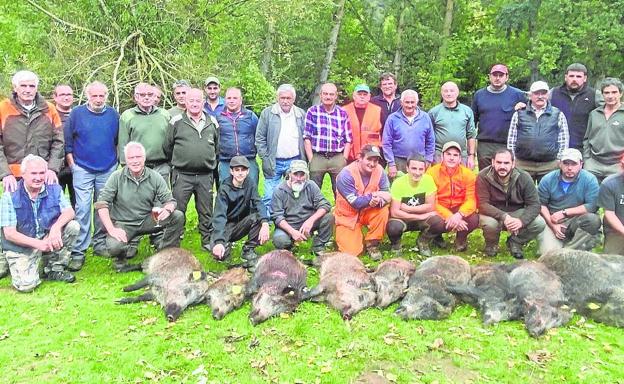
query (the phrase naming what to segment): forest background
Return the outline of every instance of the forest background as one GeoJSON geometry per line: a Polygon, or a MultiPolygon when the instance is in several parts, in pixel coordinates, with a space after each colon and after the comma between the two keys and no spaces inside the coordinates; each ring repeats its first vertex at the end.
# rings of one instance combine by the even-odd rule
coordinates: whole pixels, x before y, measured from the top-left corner
{"type": "Polygon", "coordinates": [[[624,73],[624,0],[523,0],[327,0],[305,1],[275,0],[76,0],[69,2],[45,0],[25,0],[0,3],[0,95],[10,93],[10,76],[19,69],[30,69],[41,75],[41,92],[48,95],[56,83],[70,83],[79,94],[87,82],[97,79],[109,85],[111,92],[110,102],[123,110],[131,104],[133,87],[140,81],[154,82],[165,90],[167,104],[171,103],[170,86],[174,80],[184,78],[199,86],[208,75],[217,75],[225,86],[243,87],[246,104],[257,112],[274,100],[274,89],[281,83],[292,83],[297,88],[299,105],[306,107],[312,104],[318,84],[328,80],[337,83],[346,98],[356,83],[364,82],[376,86],[380,72],[391,71],[397,75],[401,89],[411,88],[419,91],[424,109],[428,109],[439,102],[439,86],[448,79],[457,82],[462,91],[461,100],[468,103],[475,90],[487,84],[487,71],[493,63],[502,62],[510,67],[510,83],[522,89],[537,79],[545,80],[552,86],[561,83],[565,69],[571,62],[583,62],[589,69],[592,86],[606,76],[622,77],[624,73]]]}

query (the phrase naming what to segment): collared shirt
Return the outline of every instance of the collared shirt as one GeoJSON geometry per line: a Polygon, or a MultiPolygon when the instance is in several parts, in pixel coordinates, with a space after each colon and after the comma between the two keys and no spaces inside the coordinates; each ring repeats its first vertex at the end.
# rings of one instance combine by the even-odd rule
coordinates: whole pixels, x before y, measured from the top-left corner
{"type": "MultiPolygon", "coordinates": [[[[557,159],[561,158],[562,152],[568,148],[569,140],[569,134],[567,122],[565,115],[561,112],[559,112],[558,119],[558,125],[559,129],[557,141],[559,146],[557,157],[557,159]]],[[[518,114],[518,110],[513,114],[510,125],[507,143],[507,148],[514,152],[515,150],[517,139],[517,128],[519,119],[518,114]]],[[[530,107],[538,119],[544,113],[545,109],[538,110],[530,105],[530,107]]]]}
{"type": "Polygon", "coordinates": [[[278,145],[276,151],[276,158],[287,159],[301,155],[299,152],[299,130],[297,126],[296,118],[294,112],[294,108],[291,108],[288,113],[284,113],[278,105],[281,124],[280,127],[280,132],[278,138],[278,145]]]}
{"type": "MultiPolygon", "coordinates": [[[[0,228],[9,227],[17,227],[17,218],[12,199],[12,193],[7,193],[5,192],[0,200],[0,228]]],[[[39,205],[43,197],[47,196],[47,191],[44,185],[36,197],[30,199],[35,216],[36,230],[36,237],[39,239],[43,238],[45,234],[42,228],[40,228],[38,220],[36,216],[38,211],[39,205]]],[[[61,194],[59,202],[61,212],[71,206],[64,194],[61,194]]],[[[26,188],[25,184],[23,188],[26,188]]],[[[30,195],[27,190],[28,195],[30,195]]]]}
{"type": "Polygon", "coordinates": [[[331,112],[327,112],[322,105],[314,105],[308,109],[306,115],[304,133],[304,138],[310,140],[312,145],[313,152],[343,152],[346,143],[352,143],[352,135],[350,123],[346,111],[339,106],[335,106],[331,112]]]}
{"type": "Polygon", "coordinates": [[[202,112],[198,121],[197,121],[189,115],[188,117],[193,126],[197,131],[200,135],[201,138],[201,133],[204,128],[206,124],[206,115],[202,112]]]}
{"type": "Polygon", "coordinates": [[[461,145],[462,149],[462,155],[466,157],[467,140],[476,138],[477,133],[474,120],[474,115],[472,109],[465,105],[457,102],[455,107],[447,107],[444,103],[440,103],[429,111],[434,129],[436,141],[436,151],[441,152],[443,146],[446,142],[455,141],[461,145]]]}
{"type": "Polygon", "coordinates": [[[225,101],[223,97],[218,97],[218,102],[214,109],[212,107],[208,101],[205,102],[203,110],[209,115],[215,117],[222,113],[225,109],[225,101]]]}

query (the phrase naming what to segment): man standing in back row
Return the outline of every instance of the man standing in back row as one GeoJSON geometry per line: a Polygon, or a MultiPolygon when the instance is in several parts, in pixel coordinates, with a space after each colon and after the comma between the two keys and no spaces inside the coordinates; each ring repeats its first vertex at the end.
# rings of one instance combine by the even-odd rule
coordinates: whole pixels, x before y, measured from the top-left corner
{"type": "Polygon", "coordinates": [[[491,67],[489,75],[490,85],[477,91],[474,96],[472,106],[475,122],[478,126],[477,141],[478,139],[477,149],[479,170],[490,165],[494,153],[499,149],[506,148],[510,123],[515,107],[519,103],[524,103],[526,98],[522,91],[506,84],[509,78],[508,68],[502,64],[497,64],[491,67]]]}

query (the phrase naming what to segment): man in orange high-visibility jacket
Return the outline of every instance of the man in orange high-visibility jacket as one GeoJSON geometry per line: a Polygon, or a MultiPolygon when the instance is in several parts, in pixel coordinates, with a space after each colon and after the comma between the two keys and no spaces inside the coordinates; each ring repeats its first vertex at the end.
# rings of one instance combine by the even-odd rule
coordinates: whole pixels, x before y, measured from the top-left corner
{"type": "MultiPolygon", "coordinates": [[[[445,228],[447,232],[456,231],[455,250],[461,252],[467,249],[467,235],[478,227],[479,219],[476,209],[476,195],[475,191],[476,177],[473,171],[461,164],[461,147],[457,142],[449,141],[442,146],[442,162],[430,167],[427,172],[433,179],[437,187],[437,197],[436,210],[445,221],[445,228]]],[[[433,241],[440,247],[446,247],[441,236],[433,241]]]]}
{"type": "Polygon", "coordinates": [[[350,162],[357,160],[360,151],[363,146],[368,144],[381,147],[382,127],[380,119],[381,111],[380,107],[370,102],[370,88],[364,84],[360,84],[355,87],[353,94],[353,101],[342,108],[347,112],[351,123],[352,137],[352,143],[349,155],[347,160],[350,162]]]}
{"type": "Polygon", "coordinates": [[[387,175],[379,163],[381,156],[379,147],[365,144],[360,151],[358,160],[345,167],[337,176],[337,190],[335,211],[336,241],[340,251],[358,256],[363,250],[363,240],[365,240],[368,254],[373,260],[380,260],[382,255],[377,247],[383,238],[389,215],[389,205],[391,198],[389,191],[389,181],[387,175]],[[362,226],[367,226],[368,231],[364,239],[362,231],[362,226]]]}

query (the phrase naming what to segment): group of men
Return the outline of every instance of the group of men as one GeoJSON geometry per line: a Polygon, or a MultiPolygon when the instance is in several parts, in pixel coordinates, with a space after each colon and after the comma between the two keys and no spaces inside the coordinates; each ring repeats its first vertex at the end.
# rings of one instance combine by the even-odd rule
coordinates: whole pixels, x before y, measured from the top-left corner
{"type": "Polygon", "coordinates": [[[270,222],[274,222],[273,243],[276,248],[290,248],[313,237],[312,252],[321,253],[329,246],[333,233],[339,250],[359,256],[365,249],[373,259],[381,259],[379,245],[387,233],[393,251],[400,252],[403,232],[420,231],[417,243],[421,255],[431,256],[431,246],[447,247],[441,234],[455,231],[455,250],[466,251],[468,234],[478,227],[483,228],[486,255],[496,255],[501,230],[510,232],[506,243],[513,257],[523,258],[523,245],[539,236],[541,252],[564,244],[577,248],[593,247],[600,235],[601,221],[596,212],[598,205],[605,209],[605,250],[618,253],[624,247],[624,177],[618,167],[623,166],[624,136],[618,130],[624,122],[624,109],[621,105],[622,83],[610,77],[603,81],[600,92],[605,104],[599,106],[600,97],[587,84],[587,69],[579,63],[567,68],[564,84],[552,90],[542,80],[531,84],[528,101],[523,92],[506,84],[509,71],[501,63],[491,67],[488,86],[475,93],[472,108],[458,102],[459,89],[453,81],[441,85],[442,102],[427,113],[420,108],[418,92],[408,89],[397,95],[397,79],[390,73],[380,76],[380,95],[373,97],[367,84],[356,85],[350,102],[343,107],[337,105],[338,88],[330,82],[320,87],[320,103],[305,111],[295,105],[296,92],[292,84],[279,85],[275,103],[258,115],[244,107],[240,88],[228,88],[222,98],[219,78],[207,77],[203,91],[180,79],[171,88],[177,105],[167,111],[159,106],[160,89],[142,82],[134,88],[135,106],[120,114],[107,104],[108,88],[97,80],[85,86],[86,104],[73,108],[73,90],[65,84],[55,87],[53,106],[38,93],[38,76],[23,70],[13,76],[13,96],[0,103],[1,144],[0,169],[5,193],[0,201],[4,274],[10,269],[14,286],[21,291],[32,290],[39,282],[38,265],[42,264],[44,278],[73,282],[90,244],[96,254],[113,256],[117,271],[127,270],[141,236],[148,233],[156,249],[178,245],[183,235],[188,201],[194,195],[202,246],[220,261],[229,257],[232,243],[247,236],[241,256],[250,269],[258,258],[254,248],[270,239],[270,222]],[[320,191],[328,173],[336,202],[334,210],[320,191]],[[259,169],[256,157],[261,158],[265,195],[258,193],[259,169]],[[73,196],[70,204],[57,184],[57,174],[73,196]],[[97,212],[91,229],[91,206],[97,212]],[[598,182],[611,174],[599,191],[598,182]],[[479,175],[472,170],[478,162],[479,175]]]}

